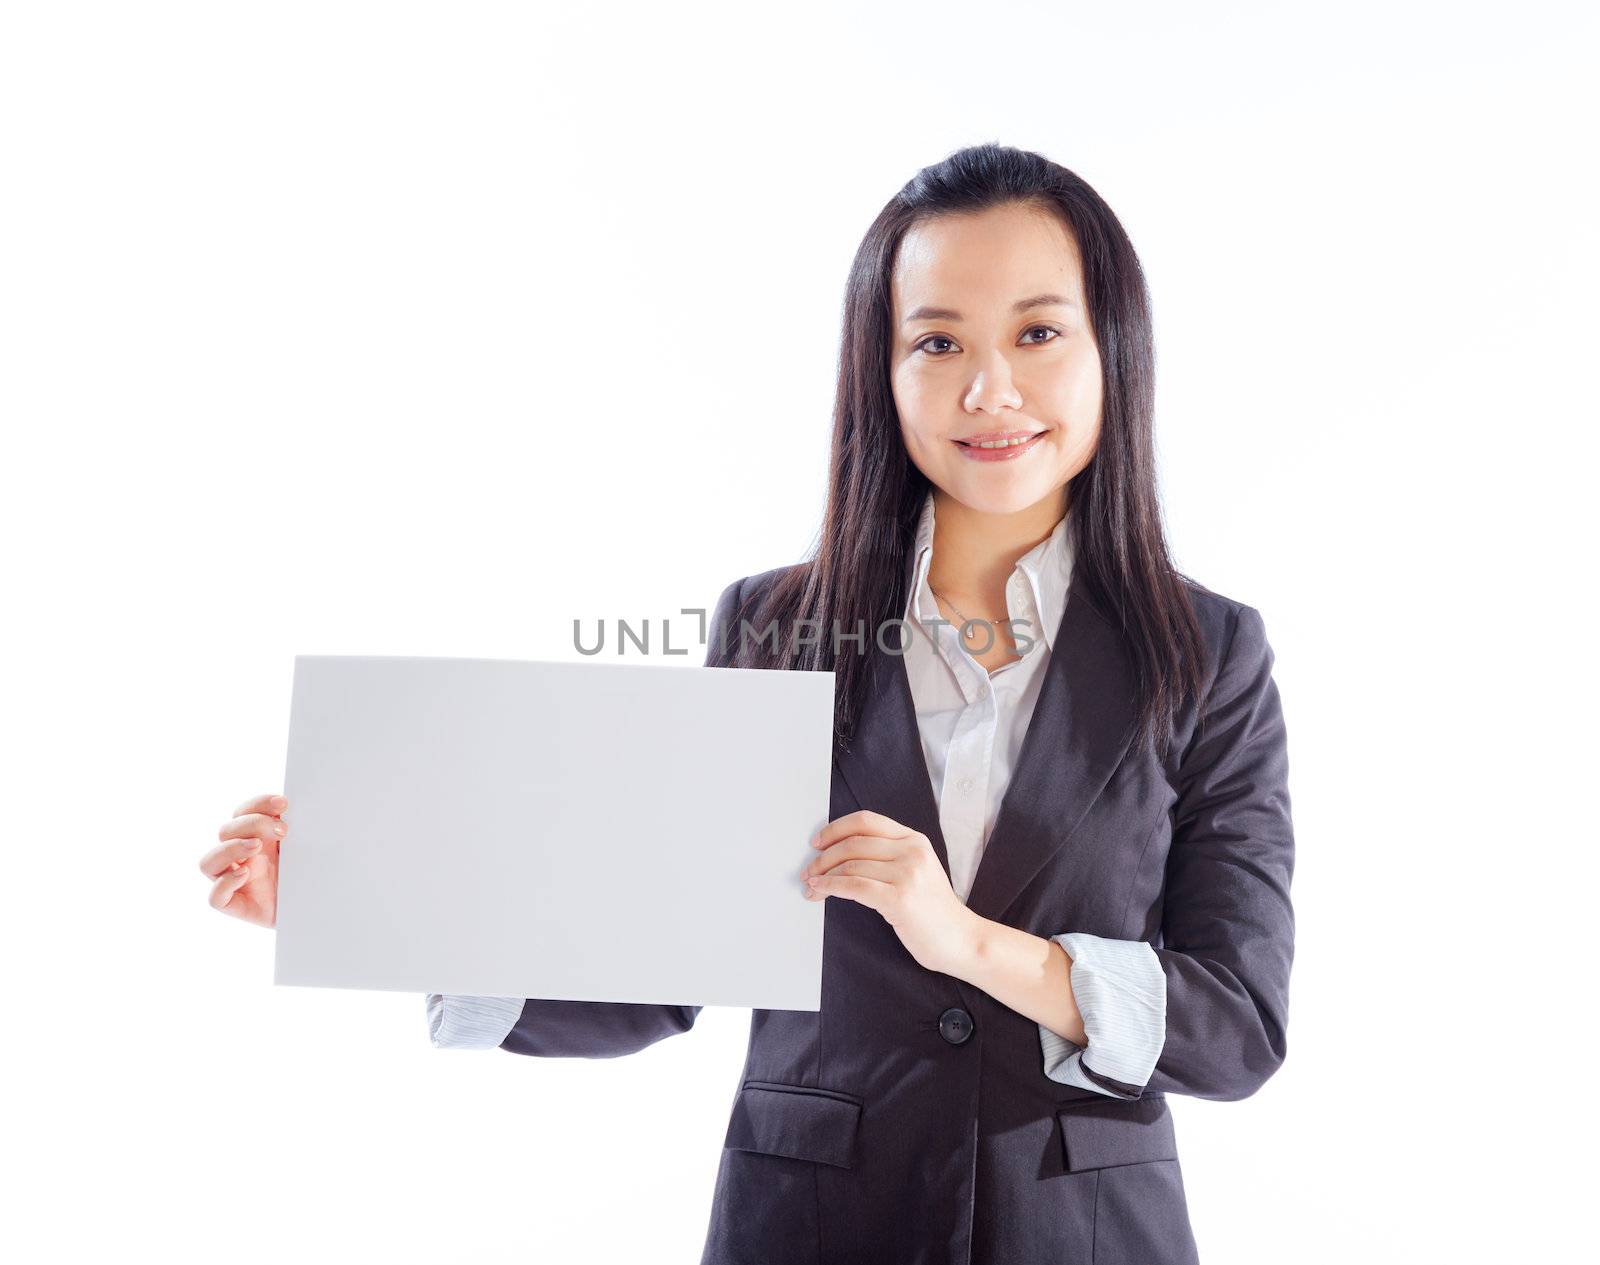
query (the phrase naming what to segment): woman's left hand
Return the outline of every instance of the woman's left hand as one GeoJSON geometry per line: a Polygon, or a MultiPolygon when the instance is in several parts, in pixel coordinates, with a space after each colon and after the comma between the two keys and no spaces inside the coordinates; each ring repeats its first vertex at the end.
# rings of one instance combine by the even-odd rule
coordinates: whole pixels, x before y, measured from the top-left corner
{"type": "Polygon", "coordinates": [[[924,968],[961,977],[972,956],[982,920],[957,897],[928,837],[881,814],[864,810],[839,817],[822,828],[810,843],[821,852],[803,871],[808,883],[807,900],[835,896],[857,901],[879,912],[914,958],[924,968]]]}

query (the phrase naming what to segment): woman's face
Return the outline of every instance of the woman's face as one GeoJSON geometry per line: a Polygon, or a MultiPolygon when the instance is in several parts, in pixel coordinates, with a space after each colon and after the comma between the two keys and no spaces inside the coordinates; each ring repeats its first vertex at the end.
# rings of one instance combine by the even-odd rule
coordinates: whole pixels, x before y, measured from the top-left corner
{"type": "Polygon", "coordinates": [[[1088,318],[1079,253],[1072,234],[1054,212],[1016,203],[976,213],[943,215],[912,228],[902,240],[892,276],[891,381],[903,439],[912,461],[934,485],[975,512],[1013,514],[1055,496],[1091,459],[1098,439],[1103,388],[1100,356],[1088,318]],[[1028,438],[1021,446],[979,449],[975,442],[988,436],[1028,438]]]}

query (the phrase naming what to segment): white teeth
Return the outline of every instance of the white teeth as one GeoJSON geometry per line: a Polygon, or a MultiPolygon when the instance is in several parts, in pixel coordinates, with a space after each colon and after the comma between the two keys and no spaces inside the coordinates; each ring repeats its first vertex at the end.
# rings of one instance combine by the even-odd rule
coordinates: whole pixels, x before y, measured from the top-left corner
{"type": "Polygon", "coordinates": [[[984,441],[979,443],[972,443],[968,445],[983,448],[998,448],[1021,445],[1031,440],[1034,436],[1031,435],[1007,440],[984,441]]]}

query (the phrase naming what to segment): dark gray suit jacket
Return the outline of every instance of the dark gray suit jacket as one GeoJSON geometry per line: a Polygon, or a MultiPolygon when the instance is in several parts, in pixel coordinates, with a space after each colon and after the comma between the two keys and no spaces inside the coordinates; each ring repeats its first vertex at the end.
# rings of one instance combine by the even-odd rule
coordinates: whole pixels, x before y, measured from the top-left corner
{"type": "MultiPolygon", "coordinates": [[[[821,1012],[754,1011],[744,1075],[733,1100],[701,1265],[1176,1265],[1197,1260],[1167,1095],[1233,1100],[1254,1093],[1284,1061],[1294,922],[1290,894],[1293,854],[1285,728],[1262,619],[1256,610],[1199,588],[1193,594],[1208,650],[1209,691],[1179,719],[1168,758],[1132,745],[1134,671],[1109,617],[1092,602],[1076,572],[1034,713],[967,903],[976,913],[1047,938],[1063,928],[1152,943],[1165,972],[1167,1030],[1160,1060],[1145,1086],[1106,1084],[1114,1098],[1060,1084],[1045,1076],[1037,1024],[961,981],[919,966],[876,911],[848,899],[826,901],[821,1012]]],[[[850,751],[835,758],[829,819],[866,807],[925,833],[949,869],[902,658],[888,654],[850,751]]],[[[699,1007],[529,1000],[502,1049],[540,1057],[617,1057],[691,1028],[699,1007]]],[[[709,666],[727,666],[722,645],[737,646],[737,613],[750,610],[777,569],[728,586],[711,618],[709,666]]]]}

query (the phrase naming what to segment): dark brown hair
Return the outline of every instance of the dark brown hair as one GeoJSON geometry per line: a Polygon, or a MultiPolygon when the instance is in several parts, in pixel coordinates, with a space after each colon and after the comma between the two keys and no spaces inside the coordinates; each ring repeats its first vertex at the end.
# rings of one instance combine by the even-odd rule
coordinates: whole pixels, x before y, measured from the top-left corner
{"type": "MultiPolygon", "coordinates": [[[[833,422],[828,494],[819,540],[811,559],[781,571],[756,609],[740,612],[758,632],[774,621],[782,634],[769,642],[737,637],[741,665],[836,672],[835,740],[848,747],[868,689],[868,666],[884,657],[857,653],[856,643],[814,635],[802,646],[798,623],[849,633],[864,626],[870,649],[875,630],[904,613],[909,547],[929,483],[905,450],[891,388],[891,275],[902,238],[916,224],[945,213],[970,213],[1014,203],[1033,204],[1057,213],[1075,238],[1081,256],[1088,313],[1104,366],[1101,429],[1095,454],[1066,490],[1076,529],[1075,570],[1102,611],[1120,628],[1136,669],[1140,699],[1136,743],[1155,737],[1163,754],[1176,712],[1202,688],[1202,640],[1186,588],[1193,583],[1171,564],[1157,501],[1153,439],[1153,339],[1148,290],[1133,246],[1110,207],[1077,174],[1035,153],[991,143],[965,148],[916,174],[882,209],[859,246],[848,277],[833,422]]],[[[902,644],[891,626],[884,644],[902,644]]]]}

